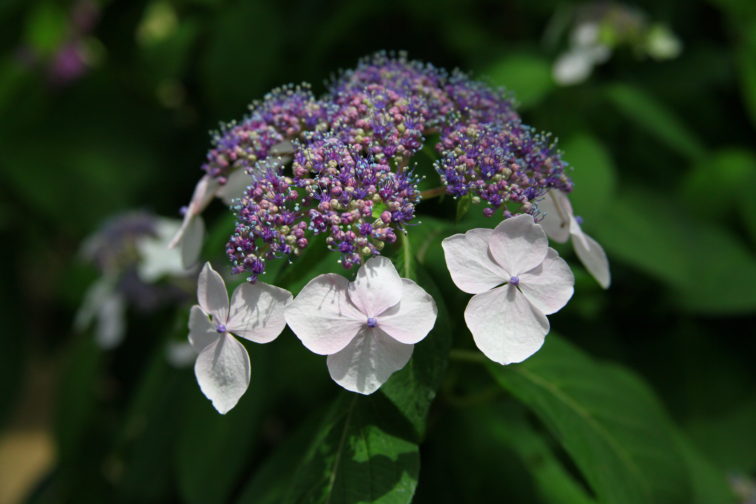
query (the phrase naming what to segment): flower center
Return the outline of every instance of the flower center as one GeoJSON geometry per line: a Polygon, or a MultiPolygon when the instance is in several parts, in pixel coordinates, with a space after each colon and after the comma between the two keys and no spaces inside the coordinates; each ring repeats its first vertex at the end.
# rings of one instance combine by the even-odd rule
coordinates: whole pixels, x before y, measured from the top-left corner
{"type": "Polygon", "coordinates": [[[580,215],[574,217],[578,225],[582,225],[584,220],[580,215]]]}
{"type": "Polygon", "coordinates": [[[367,326],[373,328],[377,326],[377,319],[372,317],[369,317],[367,320],[367,326]]]}
{"type": "Polygon", "coordinates": [[[216,330],[219,334],[223,334],[227,332],[227,329],[225,325],[221,324],[217,324],[216,326],[216,330]]]}
{"type": "Polygon", "coordinates": [[[512,276],[509,281],[513,286],[518,286],[520,282],[520,279],[516,276],[512,276]]]}

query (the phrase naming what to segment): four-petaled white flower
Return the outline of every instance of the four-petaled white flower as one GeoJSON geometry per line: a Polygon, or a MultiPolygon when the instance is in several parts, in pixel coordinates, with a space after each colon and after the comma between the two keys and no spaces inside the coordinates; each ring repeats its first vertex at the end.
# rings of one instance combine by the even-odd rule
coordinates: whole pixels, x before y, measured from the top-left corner
{"type": "Polygon", "coordinates": [[[575,216],[568,198],[563,192],[554,189],[548,192],[544,198],[538,204],[538,209],[546,215],[540,223],[550,239],[563,244],[570,237],[577,255],[588,271],[604,289],[608,288],[611,280],[608,261],[607,257],[602,247],[592,238],[583,232],[580,226],[579,218],[575,216]]]}
{"type": "Polygon", "coordinates": [[[557,252],[549,247],[545,231],[528,215],[518,215],[502,222],[494,229],[475,229],[443,239],[442,244],[448,269],[455,284],[465,292],[474,294],[465,311],[465,320],[479,349],[489,358],[498,363],[505,364],[520,362],[532,355],[541,347],[549,330],[549,323],[546,315],[554,313],[563,307],[573,295],[574,278],[566,262],[558,256],[557,252]]]}
{"type": "Polygon", "coordinates": [[[284,310],[293,297],[286,290],[260,282],[253,284],[242,284],[234,291],[230,304],[225,284],[222,278],[207,262],[200,274],[198,282],[198,305],[192,306],[189,323],[189,341],[198,353],[194,368],[196,377],[203,393],[220,413],[224,414],[234,407],[248,387],[250,380],[250,361],[247,351],[234,335],[259,343],[267,343],[275,339],[285,327],[284,310]]]}
{"type": "Polygon", "coordinates": [[[331,377],[345,389],[363,394],[369,394],[375,391],[396,371],[404,367],[410,359],[415,344],[422,340],[434,326],[438,310],[432,297],[412,280],[401,278],[390,260],[381,256],[371,258],[361,266],[354,281],[350,282],[340,274],[322,274],[307,284],[286,310],[285,317],[289,326],[307,348],[317,354],[328,355],[327,364],[331,377]]]}

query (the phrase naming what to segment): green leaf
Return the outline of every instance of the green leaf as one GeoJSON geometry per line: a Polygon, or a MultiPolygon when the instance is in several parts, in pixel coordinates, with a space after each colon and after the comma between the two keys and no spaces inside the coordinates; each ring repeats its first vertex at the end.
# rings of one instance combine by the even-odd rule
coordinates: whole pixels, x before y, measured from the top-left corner
{"type": "Polygon", "coordinates": [[[752,254],[729,232],[720,226],[700,220],[684,211],[684,207],[669,200],[638,189],[630,189],[615,199],[597,228],[588,228],[588,232],[593,233],[594,229],[601,243],[606,247],[610,260],[616,258],[627,262],[667,283],[675,289],[675,301],[684,308],[706,313],[729,313],[746,312],[756,307],[756,262],[752,254]],[[722,283],[724,278],[728,282],[725,289],[722,283]]]}
{"type": "Polygon", "coordinates": [[[740,401],[733,407],[722,411],[716,416],[697,418],[688,422],[687,431],[691,437],[712,462],[724,470],[746,474],[756,472],[756,450],[743,450],[742,446],[756,446],[756,431],[753,427],[756,416],[756,396],[740,401]]]}
{"type": "Polygon", "coordinates": [[[343,392],[337,399],[314,431],[306,426],[305,433],[295,436],[300,443],[309,435],[309,443],[284,445],[281,452],[275,455],[250,483],[239,502],[243,504],[275,503],[280,504],[308,503],[349,504],[358,502],[402,504],[411,502],[417,482],[419,467],[419,454],[417,445],[412,441],[412,431],[404,418],[384,395],[361,396],[343,392]],[[284,481],[280,478],[268,479],[277,467],[286,470],[284,481]]]}
{"type": "Polygon", "coordinates": [[[544,435],[538,432],[530,423],[522,410],[505,401],[498,404],[473,410],[468,413],[470,428],[483,429],[490,446],[508,447],[516,453],[534,481],[537,492],[541,497],[542,502],[553,504],[595,504],[596,502],[578,480],[566,470],[563,464],[557,457],[544,435]]]}
{"type": "MultiPolygon", "coordinates": [[[[692,443],[680,433],[677,437],[678,446],[684,458],[687,470],[690,476],[693,496],[690,502],[703,504],[714,503],[735,503],[735,497],[727,481],[721,472],[708,460],[702,454],[692,443]]],[[[743,443],[736,448],[734,453],[741,451],[739,446],[748,446],[747,442],[743,443]]]]}
{"type": "Polygon", "coordinates": [[[586,231],[597,236],[598,240],[606,248],[610,262],[617,259],[628,263],[652,275],[674,287],[683,288],[689,283],[689,249],[683,244],[687,241],[686,232],[680,221],[679,210],[670,211],[666,204],[650,193],[627,189],[624,194],[619,195],[606,210],[606,216],[595,225],[587,224],[586,231]]]}
{"type": "Polygon", "coordinates": [[[423,341],[415,345],[412,358],[404,368],[395,373],[380,389],[412,425],[418,441],[424,438],[427,414],[439,388],[448,364],[448,355],[452,339],[451,324],[443,298],[436,285],[426,271],[416,264],[413,270],[417,272],[416,282],[430,294],[437,303],[438,315],[435,326],[423,341]]]}
{"type": "Polygon", "coordinates": [[[684,124],[681,119],[676,116],[674,112],[639,88],[623,84],[614,84],[606,89],[607,96],[617,109],[640,128],[647,131],[653,135],[660,141],[686,158],[694,159],[699,158],[703,155],[705,148],[700,140],[684,124]]]}
{"type": "Polygon", "coordinates": [[[522,108],[526,109],[538,104],[554,87],[554,82],[552,78],[550,62],[543,57],[533,54],[523,52],[519,53],[513,53],[494,64],[486,72],[493,84],[503,86],[512,91],[522,108]]]}
{"type": "Polygon", "coordinates": [[[756,179],[756,156],[751,152],[744,149],[732,148],[714,152],[696,164],[693,170],[685,177],[682,189],[684,198],[693,212],[699,217],[722,218],[737,207],[743,199],[752,199],[751,190],[756,179]]]}
{"type": "Polygon", "coordinates": [[[550,335],[544,347],[538,354],[522,364],[504,367],[489,363],[489,370],[497,381],[531,409],[548,428],[572,458],[601,501],[612,504],[635,503],[690,503],[690,484],[675,439],[675,431],[668,417],[652,392],[637,377],[618,367],[595,362],[577,349],[554,335],[550,335]]]}
{"type": "Polygon", "coordinates": [[[574,169],[569,174],[575,185],[574,191],[569,195],[575,211],[587,221],[603,218],[603,212],[614,196],[617,183],[616,169],[609,153],[596,137],[584,132],[579,132],[568,138],[561,146],[565,153],[564,157],[574,169]]]}

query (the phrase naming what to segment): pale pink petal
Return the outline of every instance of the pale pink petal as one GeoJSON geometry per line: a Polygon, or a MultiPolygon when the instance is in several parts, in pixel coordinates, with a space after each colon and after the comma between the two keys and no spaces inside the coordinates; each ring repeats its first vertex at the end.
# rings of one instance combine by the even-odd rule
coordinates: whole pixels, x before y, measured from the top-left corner
{"type": "Polygon", "coordinates": [[[537,204],[538,209],[544,216],[540,223],[549,238],[559,243],[563,243],[568,240],[570,232],[570,225],[572,214],[571,206],[565,194],[556,189],[551,189],[537,204]]]}
{"type": "Polygon", "coordinates": [[[472,297],[465,311],[465,321],[478,348],[490,359],[501,364],[521,362],[536,352],[542,345],[549,330],[549,324],[547,318],[531,304],[518,289],[510,284],[472,297]]]}
{"type": "Polygon", "coordinates": [[[189,322],[189,334],[188,338],[195,351],[199,352],[209,345],[217,341],[220,336],[216,328],[216,324],[210,321],[207,314],[197,304],[191,307],[189,322]]]}
{"type": "Polygon", "coordinates": [[[212,267],[209,262],[206,262],[198,278],[198,289],[197,294],[200,307],[208,314],[213,316],[213,322],[217,324],[226,324],[228,320],[229,301],[225,284],[221,276],[212,267]]]}
{"type": "Polygon", "coordinates": [[[238,169],[230,173],[225,184],[219,187],[216,193],[218,197],[222,199],[226,205],[230,205],[234,199],[240,198],[243,194],[245,190],[252,182],[251,176],[243,169],[238,169]]]}
{"type": "Polygon", "coordinates": [[[422,340],[434,326],[437,315],[437,308],[434,300],[428,293],[413,281],[408,279],[403,279],[402,297],[399,303],[393,306],[376,317],[377,327],[398,341],[405,344],[414,344],[422,340]]]}
{"type": "Polygon", "coordinates": [[[355,280],[349,284],[349,297],[353,304],[367,317],[374,317],[399,302],[402,291],[402,280],[391,261],[383,256],[376,256],[366,261],[359,269],[355,280]]]}
{"type": "Polygon", "coordinates": [[[187,211],[184,215],[182,223],[178,230],[171,240],[169,244],[169,248],[173,248],[177,247],[183,238],[192,220],[196,216],[191,214],[187,211]]]}
{"type": "Polygon", "coordinates": [[[275,339],[283,330],[286,324],[284,316],[284,312],[287,305],[292,299],[291,293],[284,289],[261,282],[253,284],[245,283],[236,288],[232,296],[227,330],[239,336],[257,343],[266,343],[275,339]]]}
{"type": "Polygon", "coordinates": [[[198,215],[189,220],[188,225],[184,234],[180,241],[181,257],[182,266],[187,270],[196,264],[199,258],[203,243],[205,231],[205,226],[202,217],[198,215]]]}
{"type": "Polygon", "coordinates": [[[492,257],[509,274],[515,276],[534,268],[544,260],[548,250],[548,240],[542,227],[534,223],[532,215],[522,214],[505,220],[496,227],[491,235],[489,242],[489,249],[492,257]]]}
{"type": "Polygon", "coordinates": [[[330,375],[334,381],[346,389],[355,392],[366,395],[375,392],[394,372],[403,368],[411,358],[414,346],[401,343],[389,336],[379,329],[366,327],[343,349],[337,353],[328,356],[327,363],[330,375]]]}
{"type": "Polygon", "coordinates": [[[532,304],[545,315],[552,314],[564,307],[572,296],[574,291],[574,277],[568,265],[558,254],[554,249],[550,248],[543,263],[532,270],[519,275],[519,287],[521,291],[532,304]]]}
{"type": "Polygon", "coordinates": [[[604,289],[608,288],[611,282],[611,277],[609,267],[608,259],[602,247],[592,238],[581,231],[578,226],[577,232],[573,232],[572,237],[573,246],[578,257],[589,272],[604,289]]]}
{"type": "Polygon", "coordinates": [[[192,198],[187,208],[182,225],[169,244],[169,248],[175,248],[182,239],[188,228],[190,223],[193,218],[200,215],[210,202],[215,195],[219,187],[219,183],[215,179],[205,174],[198,182],[194,190],[192,198]]]}
{"type": "Polygon", "coordinates": [[[457,234],[444,239],[442,243],[446,264],[452,279],[459,289],[468,293],[475,294],[487,291],[507,281],[510,276],[500,265],[495,262],[489,251],[489,242],[493,229],[472,229],[463,234],[457,234]]]}
{"type": "Polygon", "coordinates": [[[205,347],[199,354],[194,366],[195,374],[201,390],[206,397],[211,400],[213,405],[218,412],[224,414],[233,408],[249,386],[250,380],[250,363],[249,356],[245,348],[230,334],[226,333],[217,339],[217,341],[205,347]]]}
{"type": "Polygon", "coordinates": [[[220,186],[219,182],[215,179],[206,174],[200,180],[195,188],[192,198],[188,207],[188,213],[195,215],[199,215],[205,209],[215,196],[220,186]]]}
{"type": "Polygon", "coordinates": [[[354,306],[348,296],[348,279],[336,274],[323,274],[311,280],[288,306],[285,311],[285,320],[295,334],[310,351],[322,355],[333,354],[344,348],[367,322],[367,317],[354,306]]]}

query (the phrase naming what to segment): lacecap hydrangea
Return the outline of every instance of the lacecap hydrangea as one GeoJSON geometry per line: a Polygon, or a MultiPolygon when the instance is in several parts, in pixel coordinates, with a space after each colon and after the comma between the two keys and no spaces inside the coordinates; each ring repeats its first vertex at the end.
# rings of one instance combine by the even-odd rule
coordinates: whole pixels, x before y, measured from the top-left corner
{"type": "Polygon", "coordinates": [[[454,197],[470,196],[474,202],[484,202],[484,215],[510,217],[524,212],[539,217],[535,201],[552,188],[568,193],[573,187],[552,137],[523,124],[506,92],[475,80],[460,71],[449,72],[399,55],[380,53],[361,61],[355,69],[344,71],[329,84],[326,94],[316,99],[308,85],[288,86],[270,92],[262,101],[253,103],[247,116],[223,127],[215,134],[203,170],[222,186],[233,172],[244,171],[246,188],[231,205],[238,221],[225,249],[236,273],[246,273],[252,283],[265,271],[268,261],[279,258],[294,259],[320,235],[325,235],[324,246],[341,255],[340,262],[347,270],[382,252],[415,220],[415,207],[423,198],[412,159],[426,146],[439,154],[434,166],[445,192],[454,197]]]}
{"type": "Polygon", "coordinates": [[[172,244],[181,246],[183,262],[194,260],[201,249],[204,226],[200,214],[214,197],[231,205],[236,226],[224,249],[235,274],[246,274],[249,280],[229,298],[223,277],[206,263],[197,285],[198,305],[192,309],[189,325],[191,346],[199,353],[194,370],[202,391],[222,414],[231,410],[250,385],[250,358],[236,336],[263,344],[276,338],[286,325],[309,350],[327,357],[328,372],[336,383],[353,392],[370,395],[411,360],[415,345],[432,333],[439,309],[431,295],[411,278],[404,278],[391,259],[399,248],[391,246],[419,222],[416,207],[425,199],[445,194],[479,204],[495,228],[475,228],[443,238],[442,246],[445,262],[455,286],[472,295],[463,316],[477,347],[490,359],[503,365],[522,361],[540,349],[551,326],[547,317],[564,307],[574,293],[574,277],[567,263],[549,245],[548,239],[562,243],[570,237],[578,257],[604,289],[611,283],[606,253],[581,227],[566,196],[574,188],[553,137],[522,122],[507,93],[458,71],[449,72],[397,55],[378,53],[332,79],[324,95],[316,97],[307,84],[278,88],[251,105],[248,115],[214,133],[202,176],[172,244]],[[293,260],[312,247],[324,247],[336,253],[350,278],[332,272],[315,276],[296,294],[260,280],[271,260],[293,260]]]}

